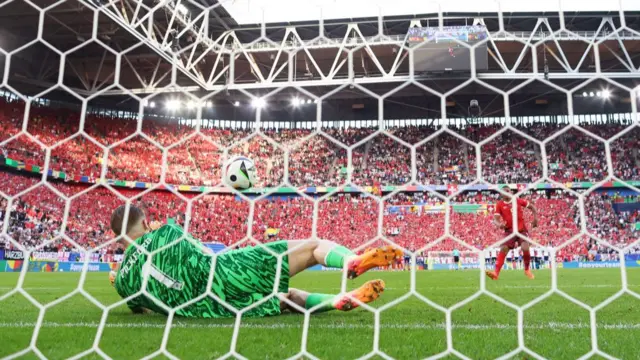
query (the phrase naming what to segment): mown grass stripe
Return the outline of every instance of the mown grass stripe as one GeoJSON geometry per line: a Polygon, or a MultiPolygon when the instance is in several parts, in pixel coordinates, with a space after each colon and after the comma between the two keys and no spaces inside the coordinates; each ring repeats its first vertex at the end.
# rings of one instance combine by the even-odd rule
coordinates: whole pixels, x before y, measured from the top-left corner
{"type": "MultiPolygon", "coordinates": [[[[525,329],[536,329],[540,330],[549,329],[558,330],[589,329],[591,324],[585,323],[546,322],[548,323],[524,324],[525,329]]],[[[453,329],[476,330],[516,329],[517,325],[511,324],[453,324],[453,329]]],[[[437,323],[433,324],[381,324],[382,329],[411,329],[440,330],[445,329],[445,323],[437,323]]],[[[99,324],[95,322],[43,322],[42,327],[79,328],[97,328],[99,324]]],[[[139,322],[132,322],[128,323],[108,323],[104,326],[110,328],[165,328],[165,324],[161,323],[139,322]]],[[[213,328],[233,328],[235,324],[219,323],[200,324],[196,323],[173,323],[172,328],[204,329],[213,328]]],[[[334,323],[330,324],[315,324],[310,327],[314,328],[339,329],[372,329],[374,325],[362,324],[334,323]]],[[[282,323],[278,324],[256,324],[246,323],[241,325],[242,328],[257,329],[274,329],[301,328],[303,325],[282,323]]],[[[598,329],[615,330],[621,330],[640,329],[640,324],[635,323],[618,323],[614,324],[598,324],[598,329]]],[[[27,328],[36,326],[34,322],[0,322],[0,328],[27,328]]]]}

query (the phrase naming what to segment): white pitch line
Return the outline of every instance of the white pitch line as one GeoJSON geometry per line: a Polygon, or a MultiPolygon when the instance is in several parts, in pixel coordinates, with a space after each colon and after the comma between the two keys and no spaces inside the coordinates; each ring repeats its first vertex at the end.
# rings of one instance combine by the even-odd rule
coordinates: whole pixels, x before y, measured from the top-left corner
{"type": "MultiPolygon", "coordinates": [[[[621,289],[623,285],[607,284],[593,284],[571,285],[565,285],[559,284],[558,289],[571,288],[616,288],[621,289]]],[[[550,289],[550,284],[548,285],[498,285],[499,288],[508,289],[550,289]]],[[[429,286],[423,287],[417,286],[421,289],[433,289],[435,290],[450,289],[456,290],[479,289],[479,286],[429,286]]],[[[24,290],[29,291],[40,291],[63,290],[71,290],[77,288],[51,287],[23,287],[24,290]]],[[[339,290],[342,288],[338,287],[307,287],[301,286],[300,288],[304,290],[318,291],[339,290]]],[[[384,290],[410,290],[410,287],[388,287],[384,290]]],[[[86,290],[102,290],[108,287],[82,287],[86,290]]],[[[0,290],[13,290],[15,287],[0,286],[0,290]]],[[[628,284],[628,287],[640,287],[640,284],[628,284]]]]}
{"type": "MultiPolygon", "coordinates": [[[[571,330],[590,329],[590,323],[574,323],[549,322],[537,324],[525,324],[524,329],[541,330],[571,330]]],[[[475,330],[517,330],[517,325],[511,324],[453,324],[452,329],[475,330]]],[[[446,329],[445,323],[437,323],[433,324],[381,324],[380,329],[399,329],[442,330],[446,329]]],[[[179,322],[172,324],[172,328],[199,329],[234,328],[234,324],[214,323],[203,324],[179,322]]],[[[167,324],[159,323],[137,322],[129,323],[106,323],[105,328],[143,328],[164,329],[167,324]]],[[[241,324],[241,328],[256,329],[296,329],[303,328],[301,324],[280,323],[276,324],[256,324],[246,323],[241,324]]],[[[332,323],[326,324],[311,325],[310,328],[333,329],[374,329],[373,325],[364,324],[332,323]]],[[[41,327],[74,328],[98,328],[99,322],[75,322],[71,323],[43,322],[41,327]]],[[[598,329],[613,330],[640,330],[640,323],[619,323],[615,324],[598,324],[598,329]]],[[[31,328],[37,324],[33,322],[0,322],[0,328],[31,328]]]]}
{"type": "MultiPolygon", "coordinates": [[[[41,291],[62,290],[68,290],[70,291],[76,288],[78,286],[74,286],[72,287],[67,288],[57,287],[23,287],[21,288],[25,290],[29,290],[34,291],[32,290],[41,291]]],[[[3,286],[1,288],[0,286],[0,290],[11,290],[15,289],[15,287],[11,287],[3,286]]]]}
{"type": "MultiPolygon", "coordinates": [[[[617,285],[613,284],[593,284],[571,285],[566,285],[558,284],[558,289],[569,288],[615,288],[622,289],[622,284],[617,285]]],[[[419,289],[425,289],[444,290],[448,289],[459,290],[468,290],[466,289],[478,290],[480,286],[428,286],[424,287],[419,285],[419,283],[415,285],[419,289]]],[[[552,285],[498,285],[496,286],[502,289],[550,289],[552,285]]],[[[300,287],[304,290],[329,290],[340,289],[340,287],[330,287],[316,288],[300,287]]],[[[410,290],[410,287],[393,288],[395,287],[388,287],[384,290],[410,290]]],[[[628,287],[640,287],[640,284],[628,284],[628,287]]]]}

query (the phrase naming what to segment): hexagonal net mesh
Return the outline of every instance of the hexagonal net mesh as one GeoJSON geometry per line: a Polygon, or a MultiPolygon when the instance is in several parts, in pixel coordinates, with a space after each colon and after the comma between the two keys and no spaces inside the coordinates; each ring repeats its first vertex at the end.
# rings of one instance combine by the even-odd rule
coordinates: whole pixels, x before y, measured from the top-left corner
{"type": "Polygon", "coordinates": [[[0,351],[8,359],[32,354],[40,358],[201,357],[339,357],[512,358],[516,356],[580,358],[634,357],[638,350],[618,345],[626,338],[611,329],[637,335],[639,319],[603,324],[599,311],[628,297],[638,298],[635,268],[640,262],[640,157],[638,153],[637,81],[640,65],[632,51],[640,37],[635,3],[596,17],[559,4],[536,15],[516,15],[501,2],[492,2],[475,18],[445,4],[420,8],[425,16],[397,19],[384,3],[371,18],[354,21],[334,4],[321,5],[313,15],[299,15],[288,24],[268,5],[230,1],[85,1],[12,0],[0,2],[0,10],[14,18],[0,23],[0,156],[1,232],[0,267],[0,331],[13,341],[0,351]],[[380,299],[360,296],[347,275],[355,258],[363,261],[378,249],[398,249],[397,257],[376,265],[387,289],[380,299]],[[311,307],[288,289],[290,277],[310,267],[290,283],[309,291],[330,292],[330,308],[340,299],[362,309],[354,314],[317,314],[327,303],[311,307]],[[238,155],[254,161],[258,180],[250,189],[235,189],[223,180],[223,164],[238,155]],[[134,292],[115,291],[107,284],[106,271],[130,272],[132,264],[142,264],[134,292]],[[560,332],[583,340],[581,346],[537,341],[531,331],[560,332]],[[392,330],[425,332],[441,339],[421,349],[392,330]],[[342,271],[319,273],[311,270],[338,270],[322,246],[349,248],[342,271]],[[494,342],[473,354],[485,336],[473,332],[510,332],[514,341],[494,342]],[[243,275],[269,268],[267,281],[243,289],[243,275]],[[333,347],[346,332],[368,333],[345,348],[333,347]],[[228,339],[215,351],[193,352],[211,337],[228,339]],[[471,314],[472,304],[493,315],[501,305],[509,314],[488,318],[471,314]],[[141,320],[124,309],[128,306],[137,312],[145,308],[164,315],[141,320]],[[304,313],[299,317],[253,319],[286,310],[304,313]],[[281,345],[254,338],[284,330],[281,345]],[[569,306],[586,313],[576,322],[560,314],[569,306]],[[139,209],[144,215],[143,234],[131,230],[139,209]],[[113,227],[112,212],[123,205],[122,224],[113,227]],[[532,286],[520,272],[531,267],[538,278],[532,286]],[[168,274],[159,269],[168,262],[185,271],[168,274]],[[552,320],[527,323],[532,310],[552,320]],[[614,268],[596,273],[568,268],[614,268]],[[383,314],[401,308],[390,324],[383,314]],[[198,265],[208,268],[196,276],[188,272],[198,265]],[[455,315],[464,309],[470,321],[455,315]]]}

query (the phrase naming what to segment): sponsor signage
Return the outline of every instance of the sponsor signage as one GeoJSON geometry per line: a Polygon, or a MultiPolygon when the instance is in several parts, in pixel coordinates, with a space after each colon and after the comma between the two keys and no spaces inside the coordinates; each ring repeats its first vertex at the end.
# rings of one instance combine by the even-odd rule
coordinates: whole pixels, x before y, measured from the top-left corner
{"type": "Polygon", "coordinates": [[[22,251],[18,250],[5,250],[4,257],[5,260],[23,260],[24,258],[24,254],[22,251]]]}

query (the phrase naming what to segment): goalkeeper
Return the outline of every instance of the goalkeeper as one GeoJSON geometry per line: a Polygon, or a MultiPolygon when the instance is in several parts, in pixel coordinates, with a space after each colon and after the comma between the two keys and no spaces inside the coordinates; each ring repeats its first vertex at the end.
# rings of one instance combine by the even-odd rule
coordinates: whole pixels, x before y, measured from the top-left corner
{"type": "MultiPolygon", "coordinates": [[[[256,304],[245,312],[242,316],[268,316],[281,314],[284,310],[297,311],[291,305],[275,296],[268,298],[275,290],[291,302],[304,309],[310,309],[322,304],[316,312],[335,310],[347,311],[358,307],[358,301],[368,303],[378,298],[385,286],[383,280],[372,280],[347,295],[334,295],[311,293],[288,287],[290,278],[310,267],[319,264],[329,267],[340,268],[347,264],[348,277],[352,279],[375,267],[388,265],[403,255],[402,251],[389,246],[368,251],[356,257],[350,250],[333,242],[324,240],[300,241],[278,241],[264,244],[265,249],[261,247],[250,247],[226,252],[215,256],[197,240],[186,234],[180,226],[173,224],[154,226],[149,224],[143,211],[138,207],[130,206],[126,226],[126,235],[135,241],[137,247],[131,244],[126,250],[119,271],[110,273],[110,280],[121,297],[128,299],[127,304],[135,314],[150,311],[166,314],[166,310],[159,302],[175,310],[175,315],[186,317],[207,318],[235,317],[235,313],[223,305],[222,301],[234,308],[240,310],[256,304]],[[211,266],[215,266],[212,282],[209,289],[216,297],[198,297],[207,292],[211,266]],[[160,249],[149,261],[142,248],[149,253],[160,249]],[[146,293],[139,293],[147,276],[146,293]],[[276,285],[277,269],[281,268],[279,280],[276,285]],[[280,254],[282,262],[273,254],[280,254]]],[[[115,234],[123,234],[126,206],[120,206],[112,214],[111,227],[115,234]]]]}

